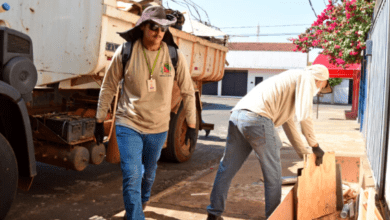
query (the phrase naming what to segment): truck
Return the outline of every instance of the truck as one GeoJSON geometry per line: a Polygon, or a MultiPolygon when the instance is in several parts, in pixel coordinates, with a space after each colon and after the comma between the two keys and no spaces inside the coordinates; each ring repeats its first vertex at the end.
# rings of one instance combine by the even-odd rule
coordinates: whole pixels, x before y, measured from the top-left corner
{"type": "MultiPolygon", "coordinates": [[[[37,161],[82,172],[89,164],[97,165],[106,160],[112,163],[119,163],[115,133],[115,113],[121,89],[119,85],[104,123],[105,131],[104,144],[97,144],[94,138],[95,118],[101,84],[105,73],[115,51],[124,41],[117,33],[134,27],[140,16],[134,13],[120,9],[116,0],[71,0],[67,1],[55,0],[13,0],[9,3],[10,9],[0,14],[0,176],[0,219],[4,219],[15,197],[17,188],[28,191],[36,174],[36,165],[37,161]]],[[[223,77],[226,54],[228,50],[227,46],[169,27],[176,43],[185,56],[193,81],[196,94],[197,120],[196,127],[198,131],[202,129],[213,129],[213,125],[202,122],[201,92],[203,83],[219,81],[223,77]]],[[[175,84],[172,94],[170,126],[167,139],[162,152],[162,157],[175,162],[183,162],[190,159],[196,147],[184,142],[187,126],[181,104],[180,88],[175,84]]]]}

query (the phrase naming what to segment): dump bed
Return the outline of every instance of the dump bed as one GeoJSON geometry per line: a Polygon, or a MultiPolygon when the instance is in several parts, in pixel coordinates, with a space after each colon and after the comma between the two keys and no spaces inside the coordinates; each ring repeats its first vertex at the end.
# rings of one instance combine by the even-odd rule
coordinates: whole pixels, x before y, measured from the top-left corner
{"type": "MultiPolygon", "coordinates": [[[[125,41],[116,33],[133,27],[139,18],[137,15],[118,9],[116,0],[69,0],[65,1],[59,0],[13,0],[9,2],[11,9],[7,12],[0,14],[0,23],[6,26],[22,32],[30,36],[33,42],[34,62],[38,71],[38,86],[59,82],[61,88],[97,88],[101,86],[92,80],[86,80],[76,83],[70,79],[81,78],[85,75],[94,75],[103,76],[117,47],[125,41]]],[[[219,81],[223,76],[225,59],[227,48],[176,29],[170,28],[176,42],[185,56],[194,81],[219,81]]]]}

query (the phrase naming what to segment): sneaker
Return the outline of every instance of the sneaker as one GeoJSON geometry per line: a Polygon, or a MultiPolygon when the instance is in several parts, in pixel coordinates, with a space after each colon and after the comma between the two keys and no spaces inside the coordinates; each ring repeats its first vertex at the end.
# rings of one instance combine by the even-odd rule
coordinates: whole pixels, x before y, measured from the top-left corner
{"type": "Polygon", "coordinates": [[[216,216],[212,214],[208,213],[208,215],[207,220],[222,220],[224,219],[220,216],[216,216]]]}

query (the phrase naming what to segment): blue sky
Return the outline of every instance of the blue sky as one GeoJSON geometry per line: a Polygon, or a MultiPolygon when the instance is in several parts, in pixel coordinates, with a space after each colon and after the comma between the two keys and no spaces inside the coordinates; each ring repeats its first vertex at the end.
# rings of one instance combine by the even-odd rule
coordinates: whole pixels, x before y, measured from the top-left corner
{"type": "MultiPolygon", "coordinates": [[[[303,33],[316,19],[308,0],[297,0],[293,1],[273,0],[266,1],[262,0],[244,0],[240,1],[224,0],[191,0],[206,11],[208,15],[208,20],[206,15],[202,10],[198,10],[202,21],[210,22],[213,26],[219,27],[221,30],[230,35],[256,35],[257,33],[257,28],[224,28],[227,27],[255,26],[260,25],[260,35],[264,34],[285,33],[303,33]],[[272,27],[261,27],[264,26],[289,25],[296,24],[307,24],[302,26],[272,27]]],[[[259,36],[259,42],[292,42],[287,39],[298,35],[285,35],[283,36],[259,36]]],[[[188,8],[178,4],[174,1],[181,3],[186,0],[162,0],[165,8],[168,4],[171,9],[182,11],[188,11],[188,8]]],[[[318,16],[326,7],[325,3],[328,4],[328,0],[312,0],[312,4],[318,16]]],[[[257,42],[257,35],[251,37],[231,37],[230,42],[257,42]]],[[[314,50],[309,53],[309,61],[313,62],[320,50],[314,50]]],[[[198,16],[193,9],[193,17],[198,18],[198,16]]],[[[191,10],[194,8],[190,7],[191,10]]]]}

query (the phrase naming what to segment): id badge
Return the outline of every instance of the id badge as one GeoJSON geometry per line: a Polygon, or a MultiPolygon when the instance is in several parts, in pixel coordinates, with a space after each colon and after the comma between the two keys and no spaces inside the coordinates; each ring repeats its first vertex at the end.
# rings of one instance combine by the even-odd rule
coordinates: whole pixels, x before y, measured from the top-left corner
{"type": "Polygon", "coordinates": [[[156,92],[156,83],[155,79],[149,79],[148,81],[147,79],[148,91],[149,92],[156,92]]]}

